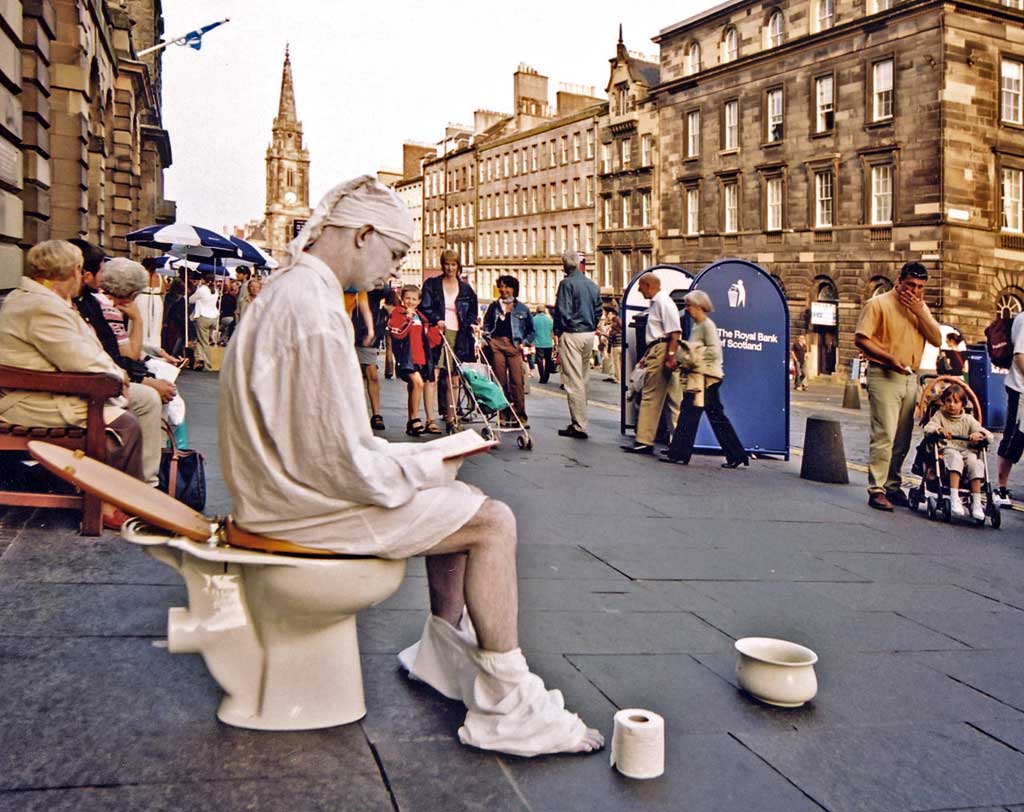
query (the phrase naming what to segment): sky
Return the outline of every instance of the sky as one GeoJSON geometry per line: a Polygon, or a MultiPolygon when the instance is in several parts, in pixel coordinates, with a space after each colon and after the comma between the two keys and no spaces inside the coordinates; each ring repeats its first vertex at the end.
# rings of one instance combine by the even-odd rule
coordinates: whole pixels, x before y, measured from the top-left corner
{"type": "Polygon", "coordinates": [[[311,157],[311,203],[342,179],[386,169],[401,171],[402,142],[437,143],[447,122],[471,124],[476,108],[512,112],[512,75],[521,62],[548,76],[551,104],[560,83],[594,86],[603,98],[621,22],[627,49],[656,57],[658,48],[650,39],[661,30],[716,4],[716,0],[563,3],[528,0],[505,4],[488,0],[449,0],[445,3],[321,0],[164,0],[165,40],[226,17],[232,21],[205,35],[201,50],[169,45],[163,59],[163,123],[170,135],[174,163],[166,173],[165,197],[177,201],[178,220],[219,230],[262,217],[265,200],[265,155],[278,105],[285,44],[290,44],[297,109],[311,157]]]}

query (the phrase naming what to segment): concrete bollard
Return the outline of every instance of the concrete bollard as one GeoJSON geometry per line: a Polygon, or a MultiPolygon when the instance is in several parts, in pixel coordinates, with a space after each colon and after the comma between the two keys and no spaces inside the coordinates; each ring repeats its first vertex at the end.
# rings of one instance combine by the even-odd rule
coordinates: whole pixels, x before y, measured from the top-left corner
{"type": "Polygon", "coordinates": [[[840,422],[836,419],[819,415],[812,415],[807,418],[806,425],[800,478],[826,483],[849,484],[849,479],[840,422]]]}
{"type": "Polygon", "coordinates": [[[848,409],[861,409],[860,391],[859,382],[855,380],[848,380],[845,385],[842,407],[848,409]]]}

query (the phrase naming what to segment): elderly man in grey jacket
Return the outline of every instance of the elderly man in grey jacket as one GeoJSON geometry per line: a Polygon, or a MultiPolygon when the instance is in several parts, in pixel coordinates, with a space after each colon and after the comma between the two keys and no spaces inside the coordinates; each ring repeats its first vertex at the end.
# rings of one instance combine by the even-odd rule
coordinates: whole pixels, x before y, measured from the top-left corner
{"type": "Polygon", "coordinates": [[[578,252],[570,251],[562,255],[564,277],[557,288],[554,315],[554,332],[558,345],[562,382],[566,392],[571,424],[557,432],[560,436],[587,440],[587,380],[595,333],[601,314],[601,301],[599,287],[582,273],[578,252]]]}

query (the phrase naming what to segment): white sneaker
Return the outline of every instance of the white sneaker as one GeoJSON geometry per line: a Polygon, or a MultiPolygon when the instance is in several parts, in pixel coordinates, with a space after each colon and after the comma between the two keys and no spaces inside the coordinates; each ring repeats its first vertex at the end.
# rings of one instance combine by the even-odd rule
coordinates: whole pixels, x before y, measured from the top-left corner
{"type": "Polygon", "coordinates": [[[982,504],[981,500],[980,496],[972,496],[971,505],[971,514],[972,518],[978,521],[984,521],[985,517],[985,513],[982,504]]]}
{"type": "Polygon", "coordinates": [[[996,506],[1003,507],[1012,507],[1012,499],[1010,493],[1006,487],[1000,487],[993,490],[993,502],[996,506]]]}
{"type": "Polygon", "coordinates": [[[950,496],[951,510],[951,515],[961,517],[966,516],[966,512],[961,499],[958,493],[955,493],[950,496]]]}

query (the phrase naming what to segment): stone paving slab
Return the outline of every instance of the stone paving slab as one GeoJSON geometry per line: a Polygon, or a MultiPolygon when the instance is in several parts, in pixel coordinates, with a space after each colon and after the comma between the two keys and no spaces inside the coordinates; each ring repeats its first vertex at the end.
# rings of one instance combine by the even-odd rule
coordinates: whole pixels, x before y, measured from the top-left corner
{"type": "Polygon", "coordinates": [[[913,655],[915,660],[970,686],[978,691],[1001,701],[1024,712],[1024,669],[1020,666],[1024,659],[1024,649],[993,651],[966,651],[942,653],[936,652],[922,652],[913,655]]]}
{"type": "Polygon", "coordinates": [[[835,812],[881,812],[947,809],[1016,804],[1024,800],[1024,755],[965,724],[896,726],[848,728],[817,732],[761,733],[739,733],[736,737],[778,771],[797,784],[821,805],[835,812]]]}
{"type": "Polygon", "coordinates": [[[286,809],[307,812],[393,812],[394,807],[387,789],[371,773],[364,776],[346,768],[337,778],[273,778],[237,781],[200,781],[107,787],[87,787],[42,791],[0,793],[0,812],[171,812],[187,810],[215,809],[221,811],[286,809]]]}

